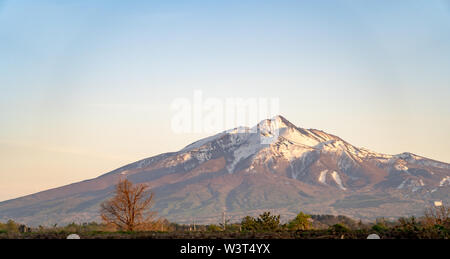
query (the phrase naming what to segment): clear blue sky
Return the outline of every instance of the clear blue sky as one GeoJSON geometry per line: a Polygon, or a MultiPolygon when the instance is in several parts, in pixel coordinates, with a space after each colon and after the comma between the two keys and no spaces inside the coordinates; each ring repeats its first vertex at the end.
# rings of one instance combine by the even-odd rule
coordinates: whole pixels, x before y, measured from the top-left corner
{"type": "Polygon", "coordinates": [[[171,102],[175,97],[190,97],[195,89],[203,90],[207,97],[279,97],[281,104],[281,114],[298,126],[321,129],[339,136],[355,145],[390,154],[407,151],[450,163],[450,0],[337,1],[88,1],[0,0],[0,200],[96,176],[129,162],[164,152],[177,150],[203,135],[177,135],[170,132],[171,102]]]}

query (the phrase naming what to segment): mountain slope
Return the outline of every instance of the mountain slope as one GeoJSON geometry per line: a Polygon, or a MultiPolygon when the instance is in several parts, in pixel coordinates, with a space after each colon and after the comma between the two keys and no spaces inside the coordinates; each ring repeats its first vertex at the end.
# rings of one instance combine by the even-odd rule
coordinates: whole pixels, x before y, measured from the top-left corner
{"type": "Polygon", "coordinates": [[[136,183],[146,183],[152,188],[157,197],[155,208],[161,215],[173,221],[188,223],[195,219],[198,223],[218,222],[223,209],[235,221],[246,215],[253,215],[264,210],[271,210],[285,217],[291,217],[300,210],[310,213],[342,214],[357,218],[370,219],[381,216],[392,217],[422,214],[424,209],[437,200],[448,203],[450,194],[450,164],[439,162],[409,153],[386,155],[355,147],[338,137],[319,130],[299,128],[280,116],[261,122],[253,128],[237,128],[197,141],[177,152],[163,154],[130,164],[96,178],[0,203],[0,220],[12,219],[35,225],[99,220],[98,214],[99,204],[111,195],[115,185],[122,176],[136,183]]]}

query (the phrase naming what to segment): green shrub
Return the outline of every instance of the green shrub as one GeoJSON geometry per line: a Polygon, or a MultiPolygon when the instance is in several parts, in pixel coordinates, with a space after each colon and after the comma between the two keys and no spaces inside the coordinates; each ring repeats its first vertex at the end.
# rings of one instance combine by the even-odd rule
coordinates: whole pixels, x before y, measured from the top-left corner
{"type": "Polygon", "coordinates": [[[388,231],[389,229],[385,224],[381,223],[376,223],[378,224],[373,225],[371,229],[374,231],[378,232],[379,233],[388,231]]]}
{"type": "Polygon", "coordinates": [[[207,227],[207,231],[212,232],[219,232],[224,230],[219,226],[214,224],[209,225],[207,227]]]}
{"type": "Polygon", "coordinates": [[[257,229],[257,225],[256,221],[253,217],[249,216],[245,216],[241,222],[241,227],[243,231],[256,231],[257,229]]]}
{"type": "Polygon", "coordinates": [[[331,232],[341,234],[345,233],[349,233],[350,231],[350,229],[344,225],[339,223],[337,224],[336,224],[330,227],[329,229],[331,232]]]}
{"type": "Polygon", "coordinates": [[[248,216],[244,217],[241,223],[242,230],[245,231],[257,231],[266,232],[279,230],[281,226],[280,221],[280,215],[273,215],[272,216],[270,212],[264,212],[263,214],[259,215],[259,217],[255,219],[255,218],[248,216]]]}
{"type": "Polygon", "coordinates": [[[402,217],[398,219],[399,225],[395,228],[398,230],[406,232],[417,231],[421,230],[422,228],[419,223],[413,215],[412,217],[408,218],[406,218],[402,217]]]}
{"type": "Polygon", "coordinates": [[[19,224],[15,222],[12,220],[8,220],[6,224],[5,225],[5,230],[9,233],[19,233],[19,224]]]}
{"type": "Polygon", "coordinates": [[[279,229],[280,227],[280,215],[271,215],[271,213],[269,212],[265,212],[259,216],[256,221],[258,226],[259,230],[266,231],[274,231],[279,229]]]}
{"type": "Polygon", "coordinates": [[[306,230],[310,229],[311,225],[311,224],[310,220],[311,216],[306,214],[302,212],[300,212],[293,220],[289,222],[287,226],[289,230],[306,230]]]}

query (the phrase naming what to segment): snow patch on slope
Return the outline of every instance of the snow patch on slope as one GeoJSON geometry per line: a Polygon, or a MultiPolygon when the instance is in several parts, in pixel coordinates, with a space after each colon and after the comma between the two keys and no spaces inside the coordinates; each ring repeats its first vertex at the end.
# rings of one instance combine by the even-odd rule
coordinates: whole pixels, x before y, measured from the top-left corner
{"type": "Polygon", "coordinates": [[[445,185],[446,183],[450,184],[450,176],[446,176],[448,177],[445,177],[440,181],[439,186],[441,187],[445,185]]]}
{"type": "Polygon", "coordinates": [[[315,146],[320,143],[320,140],[318,139],[307,130],[303,130],[303,132],[301,132],[297,129],[293,128],[288,128],[281,136],[289,140],[294,143],[311,147],[315,146]]]}
{"type": "Polygon", "coordinates": [[[181,150],[180,152],[190,151],[191,150],[199,148],[208,143],[215,140],[220,138],[226,134],[226,132],[224,132],[208,137],[204,138],[193,143],[192,143],[181,150]]]}
{"type": "Polygon", "coordinates": [[[434,167],[444,169],[450,169],[450,164],[429,159],[410,153],[406,152],[393,156],[393,159],[400,159],[412,164],[424,166],[429,167],[434,167]]]}
{"type": "Polygon", "coordinates": [[[395,169],[396,169],[400,171],[407,171],[408,169],[408,167],[403,163],[397,163],[396,165],[395,163],[395,167],[394,165],[395,169]]]}
{"type": "Polygon", "coordinates": [[[396,188],[399,189],[403,189],[405,185],[408,180],[407,178],[406,180],[402,181],[402,183],[396,188]]]}
{"type": "Polygon", "coordinates": [[[261,149],[265,147],[265,145],[261,144],[259,140],[259,136],[255,134],[249,134],[246,142],[244,143],[238,148],[233,152],[233,159],[226,167],[227,170],[230,174],[235,172],[235,168],[236,166],[239,162],[257,154],[261,149]]]}
{"type": "Polygon", "coordinates": [[[396,188],[399,189],[410,188],[412,192],[415,192],[421,189],[422,189],[423,186],[425,186],[424,181],[423,183],[422,179],[417,180],[413,179],[406,179],[396,188]]]}
{"type": "Polygon", "coordinates": [[[326,175],[328,171],[329,170],[324,170],[320,172],[318,179],[318,181],[324,184],[326,184],[326,175]]]}
{"type": "Polygon", "coordinates": [[[271,145],[271,149],[273,152],[282,156],[289,161],[292,161],[299,158],[304,154],[312,150],[309,148],[293,144],[287,143],[283,143],[275,147],[271,145]]]}
{"type": "Polygon", "coordinates": [[[343,190],[345,190],[347,189],[343,186],[342,181],[339,175],[336,171],[333,171],[331,174],[332,177],[336,183],[339,187],[340,188],[343,190]]]}

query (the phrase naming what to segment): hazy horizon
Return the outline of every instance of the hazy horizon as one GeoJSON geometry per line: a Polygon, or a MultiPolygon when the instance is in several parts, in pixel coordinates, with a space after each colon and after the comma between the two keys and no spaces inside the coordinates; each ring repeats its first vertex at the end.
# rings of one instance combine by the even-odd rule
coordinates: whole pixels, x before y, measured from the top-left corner
{"type": "Polygon", "coordinates": [[[387,154],[409,152],[440,161],[450,163],[450,2],[445,0],[425,1],[316,1],[312,2],[280,1],[231,1],[221,3],[202,1],[157,1],[150,3],[139,1],[18,1],[0,0],[0,131],[0,201],[17,197],[95,177],[129,163],[158,154],[178,150],[210,133],[175,134],[170,127],[173,114],[169,106],[175,98],[192,98],[194,90],[202,90],[205,97],[223,99],[233,97],[277,97],[281,103],[279,113],[298,127],[319,129],[338,136],[356,146],[387,154]]]}

